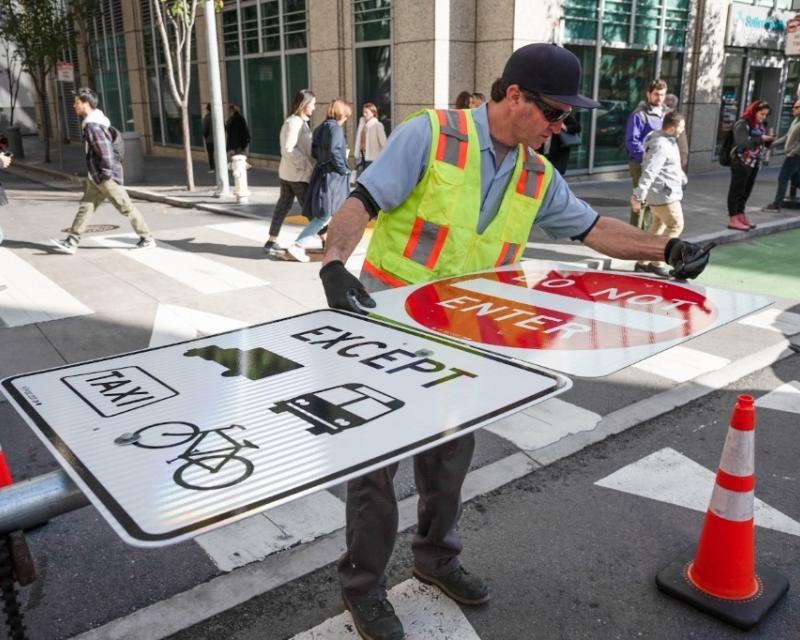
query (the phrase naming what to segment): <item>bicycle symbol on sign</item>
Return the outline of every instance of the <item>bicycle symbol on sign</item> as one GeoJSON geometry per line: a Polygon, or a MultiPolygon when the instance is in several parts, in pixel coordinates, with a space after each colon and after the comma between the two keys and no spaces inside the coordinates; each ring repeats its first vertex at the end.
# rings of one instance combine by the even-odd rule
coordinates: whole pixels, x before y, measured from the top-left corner
{"type": "Polygon", "coordinates": [[[254,470],[253,462],[236,454],[244,448],[258,449],[260,447],[245,439],[239,442],[226,432],[235,429],[246,429],[242,425],[234,424],[226,427],[204,430],[189,422],[164,422],[146,426],[134,433],[131,444],[144,449],[162,449],[188,444],[185,451],[166,463],[170,464],[179,460],[185,461],[176,470],[173,476],[174,481],[183,488],[195,490],[214,490],[232,486],[247,479],[254,470]],[[206,449],[200,448],[204,441],[206,449]]]}

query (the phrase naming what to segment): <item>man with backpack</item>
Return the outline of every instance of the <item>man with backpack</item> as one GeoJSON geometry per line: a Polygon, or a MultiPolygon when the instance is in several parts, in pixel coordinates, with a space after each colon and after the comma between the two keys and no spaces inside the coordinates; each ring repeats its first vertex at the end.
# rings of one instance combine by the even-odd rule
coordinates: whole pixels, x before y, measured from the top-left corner
{"type": "Polygon", "coordinates": [[[78,247],[82,234],[95,210],[106,199],[123,215],[128,218],[135,232],[139,235],[140,239],[136,246],[137,250],[155,247],[156,243],[142,215],[134,206],[127,192],[123,186],[122,141],[120,132],[110,125],[110,121],[97,106],[98,98],[95,92],[87,88],[80,88],[75,94],[73,105],[74,112],[82,119],[82,136],[84,141],[88,176],[84,193],[77,213],[66,238],[62,240],[55,239],[51,240],[57,251],[74,255],[78,247]]]}

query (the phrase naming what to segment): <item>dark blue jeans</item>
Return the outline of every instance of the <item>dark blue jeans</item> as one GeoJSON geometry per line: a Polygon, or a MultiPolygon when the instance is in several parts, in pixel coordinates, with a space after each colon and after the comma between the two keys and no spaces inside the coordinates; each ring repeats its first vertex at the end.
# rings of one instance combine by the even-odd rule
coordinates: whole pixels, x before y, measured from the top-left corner
{"type": "Polygon", "coordinates": [[[773,203],[778,207],[782,206],[787,187],[790,181],[794,184],[797,184],[800,177],[800,156],[790,156],[785,158],[778,177],[778,185],[775,198],[773,203]]]}

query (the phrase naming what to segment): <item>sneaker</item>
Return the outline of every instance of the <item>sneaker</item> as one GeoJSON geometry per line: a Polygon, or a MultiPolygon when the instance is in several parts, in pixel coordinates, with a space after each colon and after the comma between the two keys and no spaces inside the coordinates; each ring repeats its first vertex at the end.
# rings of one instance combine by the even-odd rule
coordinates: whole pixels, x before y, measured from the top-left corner
{"type": "Polygon", "coordinates": [[[306,253],[304,248],[296,242],[287,247],[286,252],[295,260],[299,262],[306,263],[310,261],[310,259],[306,253]]]}
{"type": "Polygon", "coordinates": [[[51,239],[51,242],[57,251],[69,254],[74,254],[77,250],[79,243],[75,237],[70,235],[63,240],[55,239],[51,239]]]}
{"type": "Polygon", "coordinates": [[[743,231],[750,231],[750,225],[743,220],[742,221],[743,214],[736,214],[729,217],[729,221],[727,227],[729,229],[743,231]]]}
{"type": "Polygon", "coordinates": [[[150,237],[149,238],[141,237],[139,241],[134,248],[139,249],[143,249],[143,250],[155,248],[156,246],[156,242],[154,238],[150,237]]]}
{"type": "Polygon", "coordinates": [[[772,211],[779,212],[781,211],[781,207],[773,202],[764,206],[762,210],[765,211],[772,211]]]}
{"type": "Polygon", "coordinates": [[[442,576],[429,575],[416,568],[412,571],[414,577],[424,583],[437,586],[449,597],[460,604],[472,606],[483,604],[489,601],[490,596],[488,587],[482,579],[470,573],[463,567],[459,567],[450,573],[442,576]]]}
{"type": "Polygon", "coordinates": [[[395,613],[392,606],[385,597],[372,597],[351,603],[347,598],[343,596],[344,605],[351,613],[358,634],[365,640],[402,640],[405,636],[401,622],[395,613]]]}
{"type": "Polygon", "coordinates": [[[271,255],[280,253],[281,254],[285,253],[286,247],[279,245],[277,241],[269,240],[264,244],[264,253],[271,255]]]}

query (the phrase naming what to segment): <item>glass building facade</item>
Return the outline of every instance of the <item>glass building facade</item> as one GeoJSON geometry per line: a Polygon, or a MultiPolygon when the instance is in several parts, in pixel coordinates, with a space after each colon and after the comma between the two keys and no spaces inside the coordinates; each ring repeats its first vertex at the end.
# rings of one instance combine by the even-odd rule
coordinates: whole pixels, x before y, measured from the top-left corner
{"type": "Polygon", "coordinates": [[[561,41],[580,58],[584,70],[582,91],[600,102],[601,106],[597,111],[579,110],[583,139],[589,142],[573,150],[570,159],[570,169],[593,172],[597,170],[627,164],[627,154],[624,147],[624,135],[628,116],[641,100],[650,81],[660,77],[668,82],[668,91],[680,96],[683,80],[682,74],[691,0],[564,0],[564,17],[561,41]]]}
{"type": "Polygon", "coordinates": [[[383,123],[387,133],[391,131],[392,119],[392,13],[391,0],[353,0],[354,47],[355,63],[355,95],[357,108],[356,112],[360,117],[360,107],[366,102],[373,102],[378,109],[380,119],[383,123]]]}

